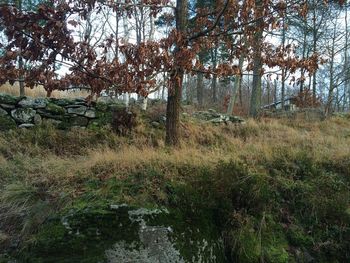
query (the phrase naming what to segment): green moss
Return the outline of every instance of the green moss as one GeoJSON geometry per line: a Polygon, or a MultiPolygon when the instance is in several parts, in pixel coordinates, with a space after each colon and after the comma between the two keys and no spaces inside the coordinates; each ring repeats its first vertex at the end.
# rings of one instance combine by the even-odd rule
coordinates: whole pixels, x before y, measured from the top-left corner
{"type": "Polygon", "coordinates": [[[13,129],[17,127],[16,122],[9,116],[0,116],[0,131],[5,131],[13,129]]]}
{"type": "Polygon", "coordinates": [[[63,115],[65,114],[65,110],[64,108],[53,103],[48,103],[45,109],[48,112],[52,114],[59,115],[63,115]]]}
{"type": "Polygon", "coordinates": [[[20,98],[18,97],[13,96],[8,94],[1,94],[0,92],[0,104],[6,104],[15,105],[19,102],[20,98]]]}
{"type": "Polygon", "coordinates": [[[74,102],[73,101],[68,99],[63,99],[65,98],[59,99],[51,98],[50,101],[54,104],[62,107],[70,105],[74,102]]]}
{"type": "Polygon", "coordinates": [[[104,262],[105,251],[113,246],[117,241],[123,241],[131,245],[132,243],[139,242],[138,235],[139,228],[138,223],[130,221],[126,210],[120,209],[113,211],[101,208],[94,208],[84,207],[86,208],[78,211],[74,210],[67,215],[60,218],[52,219],[44,225],[35,237],[35,243],[29,246],[20,254],[19,258],[26,262],[87,262],[104,262]]]}

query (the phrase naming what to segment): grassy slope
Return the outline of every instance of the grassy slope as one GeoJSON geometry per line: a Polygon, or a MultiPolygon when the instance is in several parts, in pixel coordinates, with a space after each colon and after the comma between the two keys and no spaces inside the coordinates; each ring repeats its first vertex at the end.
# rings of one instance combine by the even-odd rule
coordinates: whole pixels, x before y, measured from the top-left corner
{"type": "Polygon", "coordinates": [[[183,137],[182,148],[171,150],[163,146],[163,130],[151,128],[142,123],[133,134],[126,138],[121,138],[106,130],[92,131],[76,130],[69,132],[58,131],[47,126],[26,131],[16,131],[0,134],[0,246],[7,246],[13,239],[32,240],[39,225],[50,215],[76,204],[108,202],[124,202],[135,205],[180,207],[184,209],[196,209],[209,208],[217,211],[219,224],[223,227],[227,245],[232,257],[240,262],[305,262],[313,257],[317,262],[350,262],[350,120],[345,118],[335,118],[322,122],[308,123],[266,119],[258,122],[250,120],[243,126],[214,126],[187,121],[183,123],[183,137]]]}

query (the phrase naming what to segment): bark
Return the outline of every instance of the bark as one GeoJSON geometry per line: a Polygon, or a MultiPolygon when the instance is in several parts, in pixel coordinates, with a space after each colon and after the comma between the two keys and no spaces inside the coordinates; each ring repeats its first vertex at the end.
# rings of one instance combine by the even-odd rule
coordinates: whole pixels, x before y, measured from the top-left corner
{"type": "Polygon", "coordinates": [[[201,72],[200,71],[197,75],[197,98],[198,104],[201,108],[203,105],[203,98],[204,88],[204,84],[203,73],[201,72]]]}
{"type": "MultiPolygon", "coordinates": [[[[179,118],[180,108],[180,103],[182,94],[182,84],[184,72],[180,66],[176,66],[171,73],[170,80],[170,88],[168,92],[168,96],[166,118],[166,136],[165,141],[166,145],[171,146],[179,146],[179,130],[180,122],[179,118]]],[[[176,29],[180,32],[185,33],[186,29],[187,19],[187,8],[188,0],[176,0],[176,15],[175,13],[176,20],[176,29]]],[[[181,58],[178,58],[177,53],[181,50],[181,46],[177,46],[174,51],[175,65],[180,65],[180,63],[175,63],[181,58]]]]}
{"type": "MultiPolygon", "coordinates": [[[[317,51],[317,36],[316,19],[316,2],[317,1],[313,0],[313,52],[316,53],[317,51]]],[[[316,75],[317,71],[315,70],[313,74],[312,85],[313,102],[314,101],[316,101],[316,75]]]]}
{"type": "MultiPolygon", "coordinates": [[[[126,15],[124,16],[123,17],[123,23],[124,37],[128,43],[129,41],[129,31],[127,17],[126,15]]],[[[126,106],[129,107],[130,99],[130,95],[127,91],[125,94],[124,92],[123,98],[126,106]]]]}
{"type": "MultiPolygon", "coordinates": [[[[282,110],[286,109],[285,108],[285,90],[286,72],[285,67],[282,67],[282,77],[281,94],[281,102],[282,110]]],[[[282,38],[282,45],[283,51],[284,51],[286,35],[285,21],[285,17],[283,17],[283,21],[282,38]]]]}
{"type": "MultiPolygon", "coordinates": [[[[215,75],[213,75],[212,82],[212,101],[214,104],[217,100],[217,76],[215,75]]],[[[212,61],[213,69],[215,70],[217,66],[217,54],[218,52],[217,47],[216,45],[212,51],[211,58],[212,56],[212,61]]]]}
{"type": "MultiPolygon", "coordinates": [[[[20,93],[20,97],[24,97],[25,95],[25,87],[24,78],[21,72],[21,75],[19,77],[19,81],[20,93]]],[[[19,56],[19,70],[21,70],[23,72],[24,65],[22,56],[19,56]]]]}
{"type": "MultiPolygon", "coordinates": [[[[307,41],[307,28],[306,17],[304,20],[303,38],[303,50],[302,59],[305,59],[306,55],[307,41]]],[[[304,88],[305,76],[305,70],[303,69],[301,69],[301,78],[299,91],[302,92],[303,92],[304,88]]]]}
{"type": "MultiPolygon", "coordinates": [[[[25,89],[24,76],[22,75],[24,71],[24,64],[22,55],[20,55],[19,58],[18,62],[19,70],[21,71],[21,75],[19,77],[19,83],[20,93],[20,97],[24,97],[25,95],[25,89]]],[[[21,12],[22,8],[22,0],[19,0],[17,2],[18,8],[21,12]]],[[[22,53],[22,50],[21,51],[22,53]]]]}
{"type": "MultiPolygon", "coordinates": [[[[203,106],[204,98],[204,81],[203,74],[204,73],[201,72],[197,73],[197,101],[199,106],[201,107],[203,106]]],[[[203,51],[199,53],[199,59],[200,63],[203,63],[204,59],[204,56],[203,51]]]]}
{"type": "Polygon", "coordinates": [[[348,79],[349,79],[348,60],[348,19],[347,10],[345,10],[345,41],[344,60],[344,75],[345,79],[344,86],[344,110],[346,106],[346,104],[345,106],[347,100],[346,99],[346,95],[348,100],[349,106],[349,111],[350,109],[350,88],[348,79]]]}
{"type": "MultiPolygon", "coordinates": [[[[261,78],[262,64],[261,49],[263,34],[263,19],[261,18],[256,21],[256,31],[254,35],[253,42],[254,40],[253,47],[254,52],[253,57],[253,76],[252,91],[250,107],[250,116],[256,117],[260,108],[261,102],[261,78]]],[[[257,0],[256,3],[258,13],[262,13],[261,1],[257,0]]],[[[258,14],[257,17],[262,17],[262,15],[258,14]]]]}
{"type": "Polygon", "coordinates": [[[330,72],[330,77],[329,92],[326,107],[325,112],[327,116],[332,110],[332,103],[334,100],[334,91],[335,87],[334,82],[334,66],[335,48],[336,29],[336,26],[334,29],[332,41],[331,49],[330,72]]]}

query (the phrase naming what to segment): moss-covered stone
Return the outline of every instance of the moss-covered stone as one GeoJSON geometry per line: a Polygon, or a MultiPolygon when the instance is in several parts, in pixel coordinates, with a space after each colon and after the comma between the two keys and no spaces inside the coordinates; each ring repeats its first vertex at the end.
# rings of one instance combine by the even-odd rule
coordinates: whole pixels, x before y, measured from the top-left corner
{"type": "Polygon", "coordinates": [[[69,105],[73,103],[72,102],[71,100],[62,98],[63,99],[50,98],[50,102],[59,106],[64,107],[69,105]]]}
{"type": "Polygon", "coordinates": [[[35,115],[36,115],[36,111],[34,109],[30,108],[18,108],[11,111],[11,115],[15,120],[16,122],[21,123],[30,123],[32,122],[35,115]]]}
{"type": "Polygon", "coordinates": [[[7,94],[4,94],[0,93],[0,104],[3,104],[16,105],[20,99],[21,98],[17,97],[7,94]]]}
{"type": "Polygon", "coordinates": [[[61,115],[65,114],[65,110],[64,108],[53,103],[48,103],[45,109],[48,112],[55,115],[61,115]]]}
{"type": "Polygon", "coordinates": [[[136,263],[185,262],[206,263],[225,262],[223,254],[223,246],[215,227],[211,230],[216,234],[212,236],[207,236],[207,229],[202,229],[203,225],[197,225],[198,221],[176,221],[183,218],[161,209],[132,208],[126,205],[114,205],[109,207],[88,207],[72,210],[63,216],[52,219],[43,226],[35,238],[35,243],[23,250],[18,259],[24,262],[98,262],[126,262],[125,260],[136,263]],[[213,237],[219,238],[213,241],[213,237]]]}
{"type": "Polygon", "coordinates": [[[9,116],[0,116],[0,131],[5,131],[16,128],[17,126],[16,127],[16,122],[9,116]]]}

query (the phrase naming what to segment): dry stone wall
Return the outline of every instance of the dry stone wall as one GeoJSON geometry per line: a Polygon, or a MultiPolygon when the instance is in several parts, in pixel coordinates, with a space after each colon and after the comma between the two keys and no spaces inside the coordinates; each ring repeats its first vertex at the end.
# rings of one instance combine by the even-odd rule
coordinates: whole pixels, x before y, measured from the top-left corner
{"type": "Polygon", "coordinates": [[[75,99],[38,98],[24,97],[17,97],[6,94],[0,94],[0,131],[3,131],[13,129],[17,127],[22,128],[29,128],[43,123],[44,122],[58,126],[58,128],[81,127],[91,127],[104,125],[110,123],[111,117],[111,109],[114,107],[123,107],[123,105],[114,101],[106,103],[104,102],[89,102],[84,99],[79,98],[75,99]]]}

